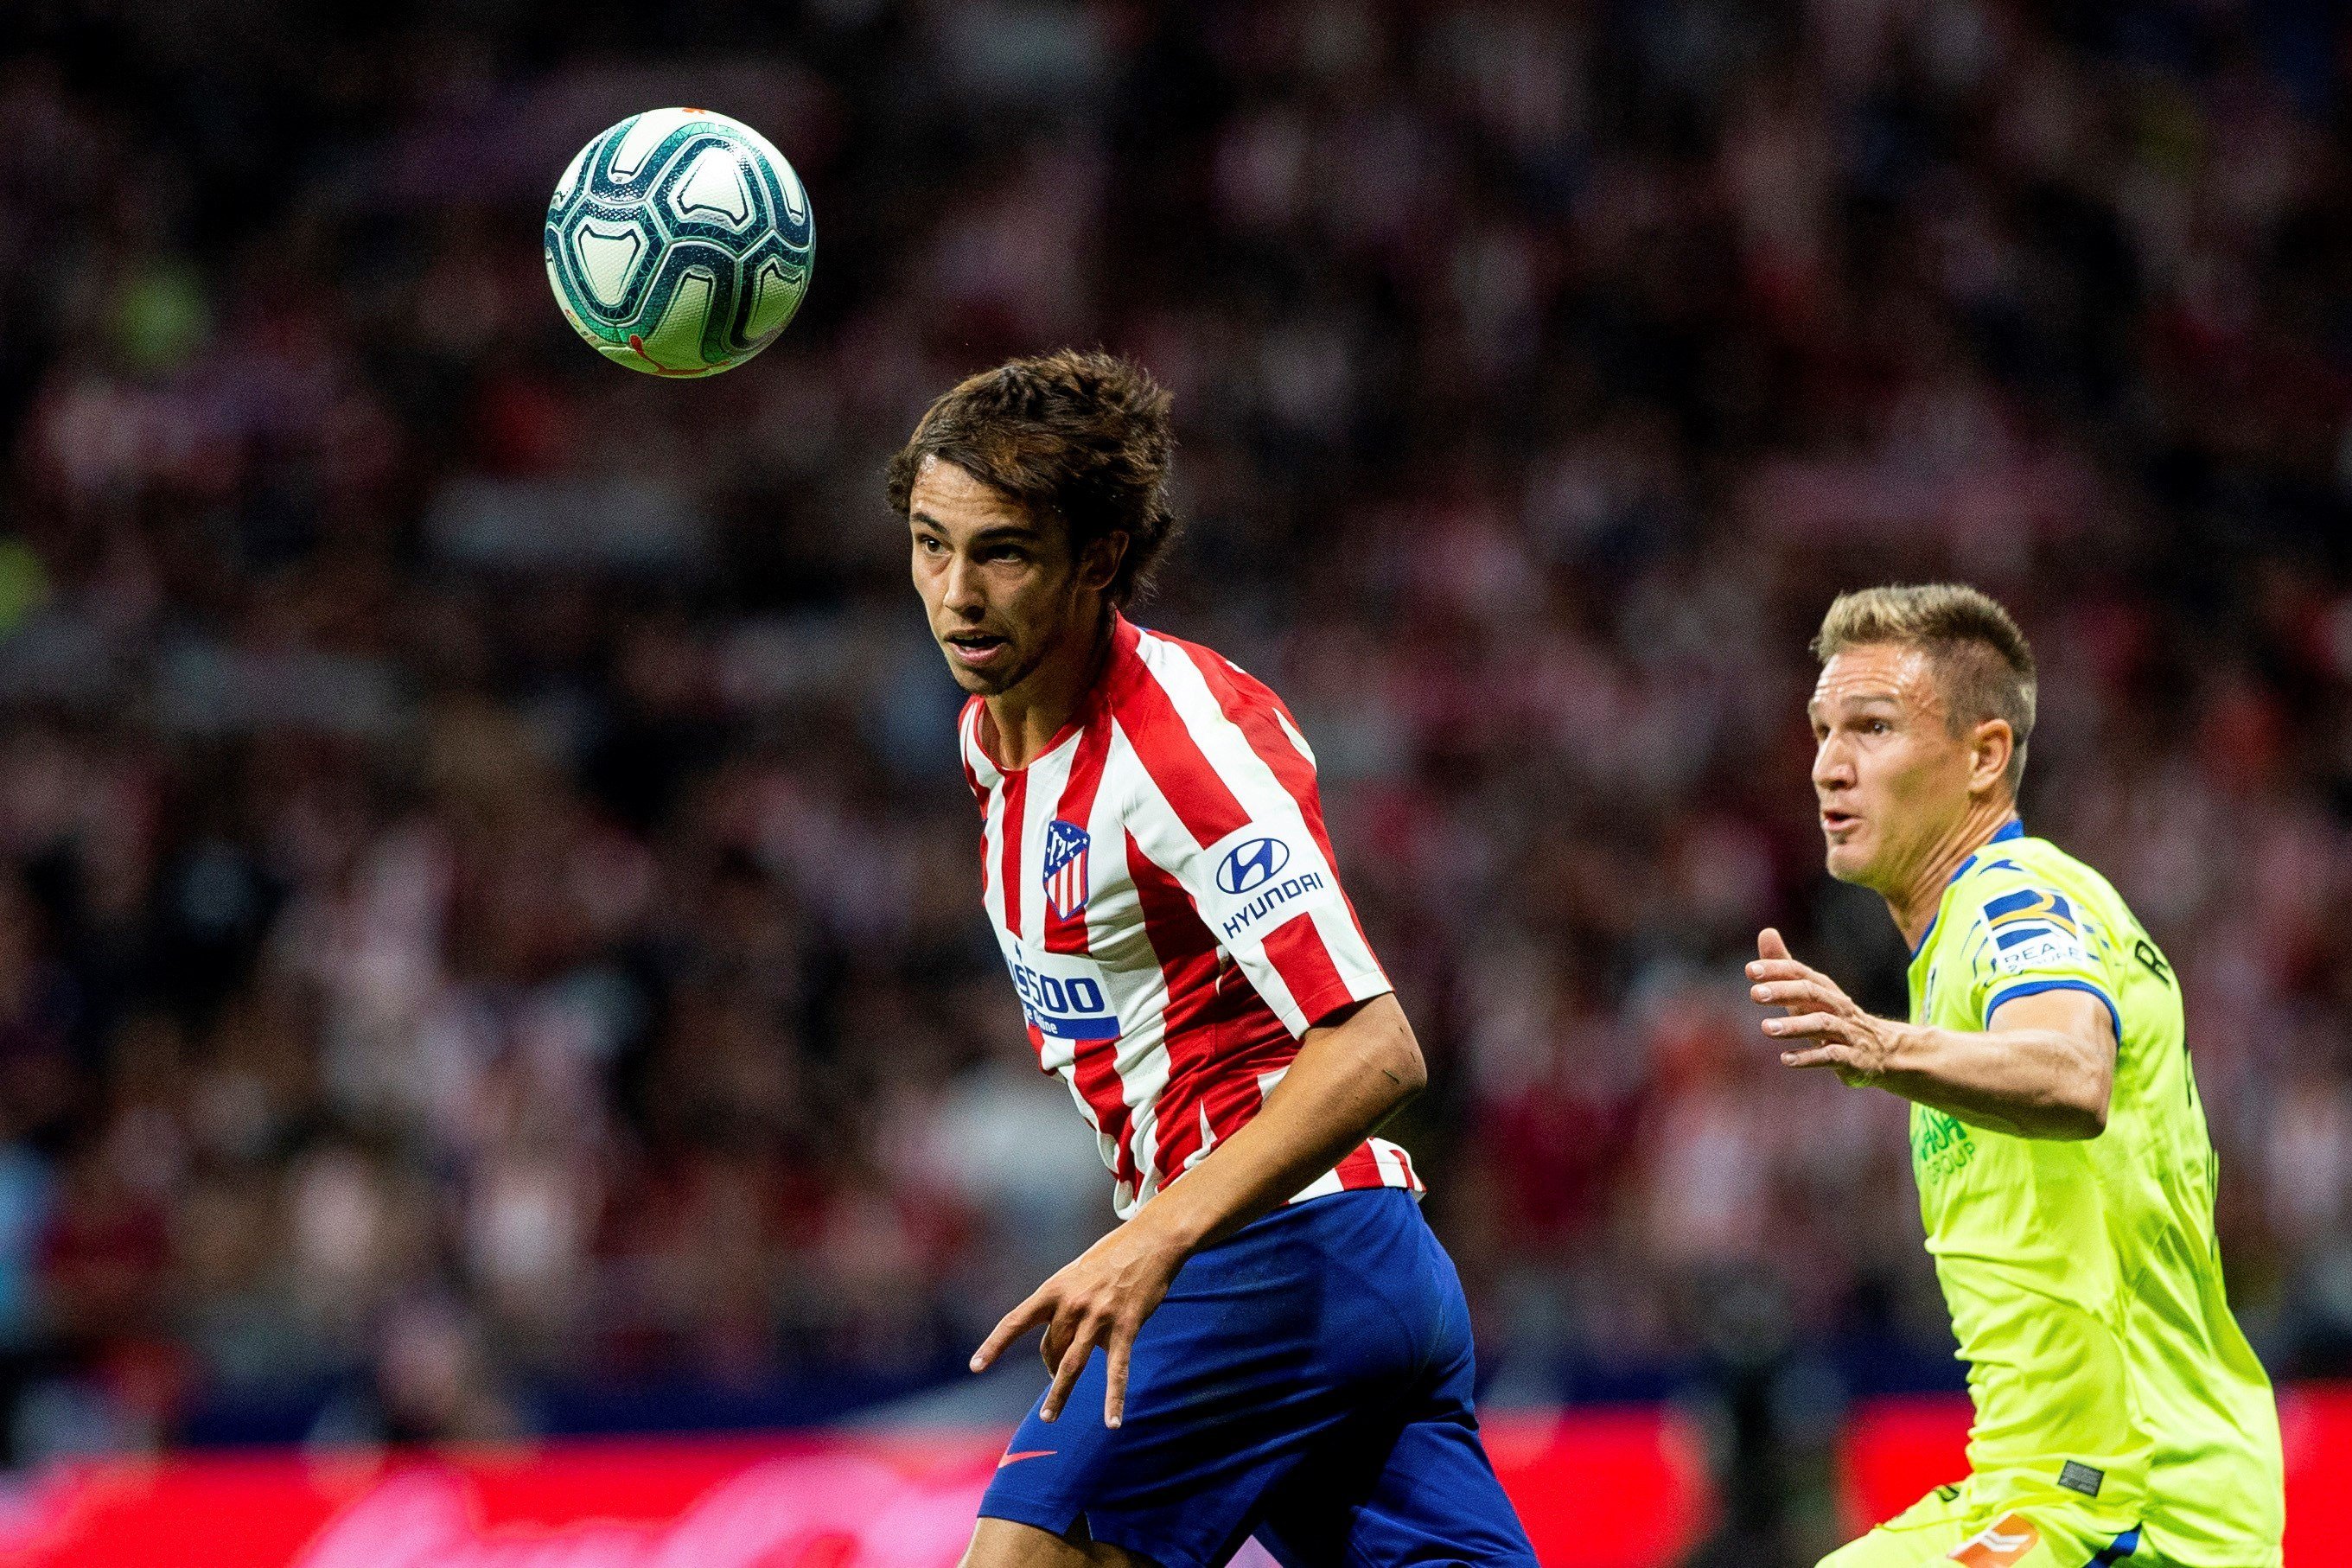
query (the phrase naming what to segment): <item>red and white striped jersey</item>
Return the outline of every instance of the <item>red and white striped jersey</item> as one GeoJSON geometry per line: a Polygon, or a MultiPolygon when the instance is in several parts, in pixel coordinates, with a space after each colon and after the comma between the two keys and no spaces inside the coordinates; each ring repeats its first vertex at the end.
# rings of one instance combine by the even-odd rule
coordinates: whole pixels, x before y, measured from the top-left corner
{"type": "MultiPolygon", "coordinates": [[[[959,727],[964,768],[983,813],[983,899],[1017,988],[1041,1068],[1066,1080],[1116,1178],[1115,1207],[1122,1219],[1249,1121],[1288,1067],[1306,1031],[1341,1007],[1391,989],[1339,883],[1322,817],[1311,752],[1286,707],[1269,689],[1208,648],[1143,630],[1119,617],[1108,665],[1074,718],[1025,770],[1003,771],[987,754],[981,700],[967,702],[959,727]]],[[[1381,1185],[1422,1191],[1407,1154],[1393,1143],[1372,1138],[1292,1200],[1381,1185]]]]}

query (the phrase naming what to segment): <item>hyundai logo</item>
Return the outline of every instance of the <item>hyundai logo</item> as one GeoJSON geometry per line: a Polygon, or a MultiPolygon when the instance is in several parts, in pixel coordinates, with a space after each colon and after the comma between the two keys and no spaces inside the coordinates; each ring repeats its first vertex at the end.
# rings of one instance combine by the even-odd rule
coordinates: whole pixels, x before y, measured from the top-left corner
{"type": "Polygon", "coordinates": [[[1262,837],[1242,843],[1228,853],[1218,868],[1217,880],[1221,889],[1231,895],[1245,894],[1269,881],[1283,870],[1291,857],[1287,844],[1278,838],[1262,837]]]}

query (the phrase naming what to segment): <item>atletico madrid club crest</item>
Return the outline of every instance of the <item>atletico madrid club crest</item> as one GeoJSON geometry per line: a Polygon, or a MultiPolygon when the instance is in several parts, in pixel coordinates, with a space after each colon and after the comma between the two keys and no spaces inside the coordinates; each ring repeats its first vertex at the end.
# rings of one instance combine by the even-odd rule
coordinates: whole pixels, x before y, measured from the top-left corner
{"type": "Polygon", "coordinates": [[[1056,921],[1081,918],[1089,896],[1088,867],[1089,837],[1085,829],[1057,817],[1048,825],[1044,854],[1043,879],[1048,914],[1056,921]]]}

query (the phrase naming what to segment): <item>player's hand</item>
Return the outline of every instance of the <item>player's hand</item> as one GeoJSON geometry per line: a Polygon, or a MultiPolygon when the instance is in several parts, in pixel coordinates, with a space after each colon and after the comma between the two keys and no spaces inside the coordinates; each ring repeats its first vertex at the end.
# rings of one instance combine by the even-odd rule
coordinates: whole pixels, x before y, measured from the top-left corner
{"type": "Polygon", "coordinates": [[[1186,1253],[1161,1235],[1160,1226],[1150,1222],[1151,1205],[1135,1216],[1104,1237],[1005,1316],[970,1361],[972,1371],[983,1371],[1010,1344],[1034,1327],[1045,1326],[1040,1352],[1053,1378],[1039,1414],[1046,1422],[1057,1419],[1071,1389],[1097,1344],[1103,1348],[1108,1360],[1103,1417],[1107,1426],[1117,1427],[1122,1423],[1131,1348],[1142,1323],[1160,1303],[1186,1253]]]}
{"type": "Polygon", "coordinates": [[[1760,1027],[1767,1036],[1792,1043],[1780,1055],[1783,1064],[1794,1068],[1831,1067],[1844,1083],[1859,1086],[1875,1082],[1886,1069],[1895,1042],[1887,1023],[1864,1013],[1830,977],[1794,959],[1776,929],[1765,928],[1758,938],[1759,959],[1746,966],[1753,1001],[1785,1007],[1786,1016],[1764,1019],[1760,1027]]]}

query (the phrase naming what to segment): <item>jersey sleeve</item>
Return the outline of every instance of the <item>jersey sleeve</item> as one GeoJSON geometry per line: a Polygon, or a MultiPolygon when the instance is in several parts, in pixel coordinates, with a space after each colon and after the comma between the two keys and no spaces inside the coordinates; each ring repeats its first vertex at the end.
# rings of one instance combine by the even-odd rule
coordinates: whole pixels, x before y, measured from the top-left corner
{"type": "Polygon", "coordinates": [[[1989,1027],[1993,1015],[2006,1002],[2054,990],[2078,990],[2095,997],[2108,1011],[2117,1042],[2122,1040],[2122,1026],[2113,984],[2103,958],[2104,944],[2088,910],[2071,894],[2012,862],[1974,878],[1961,891],[1969,925],[1960,937],[1973,1013],[1978,1028],[1989,1027]]]}
{"type": "Polygon", "coordinates": [[[1129,831],[1142,853],[1177,883],[1215,942],[1295,1037],[1344,1006],[1388,993],[1391,988],[1340,886],[1325,829],[1311,751],[1273,694],[1207,650],[1185,648],[1156,659],[1159,689],[1122,714],[1122,732],[1140,765],[1139,796],[1129,812],[1129,831]]]}

